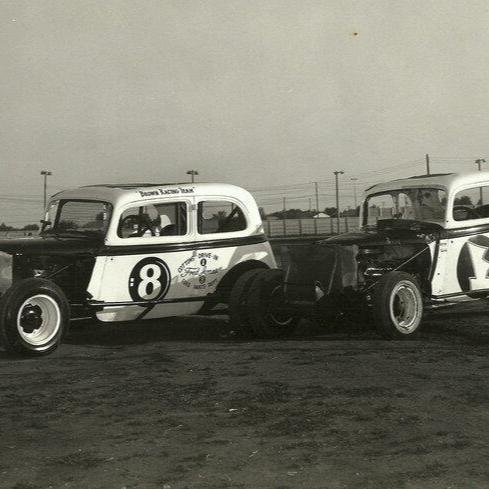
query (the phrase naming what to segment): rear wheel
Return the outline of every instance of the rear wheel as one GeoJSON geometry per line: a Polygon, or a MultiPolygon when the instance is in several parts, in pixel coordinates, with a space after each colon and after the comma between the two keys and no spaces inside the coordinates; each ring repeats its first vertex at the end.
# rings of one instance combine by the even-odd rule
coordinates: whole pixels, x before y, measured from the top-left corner
{"type": "Polygon", "coordinates": [[[375,287],[373,301],[373,312],[377,331],[383,336],[388,339],[406,339],[412,337],[418,333],[423,314],[423,300],[420,288],[416,280],[410,274],[403,272],[390,272],[382,277],[375,287]]]}
{"type": "Polygon", "coordinates": [[[283,271],[275,269],[262,271],[255,277],[250,286],[247,303],[249,321],[256,336],[262,338],[274,338],[283,336],[292,333],[299,321],[299,317],[288,308],[283,293],[283,271]]]}
{"type": "Polygon", "coordinates": [[[253,281],[259,273],[263,271],[263,269],[253,269],[243,273],[236,281],[230,292],[229,301],[229,319],[232,329],[241,337],[250,337],[254,335],[249,319],[247,303],[250,287],[253,281]]]}
{"type": "Polygon", "coordinates": [[[69,321],[69,304],[62,290],[50,280],[32,278],[15,282],[0,299],[0,341],[7,351],[28,355],[45,355],[54,351],[61,342],[67,330],[69,321]]]}

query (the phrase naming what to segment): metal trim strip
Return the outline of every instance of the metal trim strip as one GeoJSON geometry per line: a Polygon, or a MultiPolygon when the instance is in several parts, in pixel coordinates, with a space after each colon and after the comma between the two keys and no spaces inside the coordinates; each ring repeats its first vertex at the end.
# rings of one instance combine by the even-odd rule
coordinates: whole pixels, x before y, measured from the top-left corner
{"type": "Polygon", "coordinates": [[[133,245],[111,246],[106,246],[97,251],[97,256],[113,256],[143,254],[165,253],[195,250],[213,248],[221,248],[243,246],[268,242],[266,236],[263,234],[259,235],[248,236],[237,238],[228,238],[200,241],[195,241],[184,243],[166,243],[133,245]]]}

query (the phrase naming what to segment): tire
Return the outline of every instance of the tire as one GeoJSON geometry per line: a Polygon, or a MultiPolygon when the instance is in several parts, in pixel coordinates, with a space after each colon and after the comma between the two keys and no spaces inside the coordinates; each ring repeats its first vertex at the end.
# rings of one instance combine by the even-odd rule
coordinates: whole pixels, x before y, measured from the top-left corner
{"type": "Polygon", "coordinates": [[[278,338],[292,333],[299,322],[299,317],[287,310],[283,295],[283,271],[277,269],[261,271],[254,279],[250,286],[247,303],[249,321],[256,337],[263,338],[278,338]]]}
{"type": "Polygon", "coordinates": [[[412,275],[404,272],[389,272],[381,278],[375,287],[373,297],[373,313],[376,329],[385,339],[395,339],[402,340],[411,338],[416,335],[419,331],[423,313],[423,298],[419,285],[412,275]]]}
{"type": "Polygon", "coordinates": [[[238,337],[246,338],[253,337],[254,333],[249,321],[247,303],[248,296],[251,284],[258,274],[264,270],[262,269],[253,269],[245,272],[241,275],[239,277],[232,288],[229,297],[229,301],[228,305],[229,309],[229,321],[233,329],[237,334],[238,337]]]}
{"type": "Polygon", "coordinates": [[[7,351],[24,355],[37,356],[50,354],[57,348],[63,339],[68,329],[70,314],[69,304],[62,290],[55,284],[49,280],[34,278],[28,278],[14,283],[0,299],[0,342],[7,351]]]}

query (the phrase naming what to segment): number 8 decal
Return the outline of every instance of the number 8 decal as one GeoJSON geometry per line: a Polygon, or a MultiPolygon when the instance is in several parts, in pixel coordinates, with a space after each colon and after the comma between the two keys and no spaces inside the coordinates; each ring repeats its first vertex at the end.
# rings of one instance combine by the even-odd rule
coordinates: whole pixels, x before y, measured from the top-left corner
{"type": "Polygon", "coordinates": [[[133,301],[152,301],[162,299],[167,293],[170,285],[171,277],[169,269],[165,262],[155,257],[148,257],[138,262],[131,272],[129,279],[129,292],[133,301]]]}

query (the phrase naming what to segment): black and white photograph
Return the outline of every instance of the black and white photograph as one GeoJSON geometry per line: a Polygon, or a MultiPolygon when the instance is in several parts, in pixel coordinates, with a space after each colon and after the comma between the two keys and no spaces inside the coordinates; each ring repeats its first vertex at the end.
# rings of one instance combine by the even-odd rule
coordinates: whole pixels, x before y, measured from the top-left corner
{"type": "Polygon", "coordinates": [[[0,489],[487,489],[489,485],[489,240],[489,3],[479,0],[0,0],[0,489]]]}

